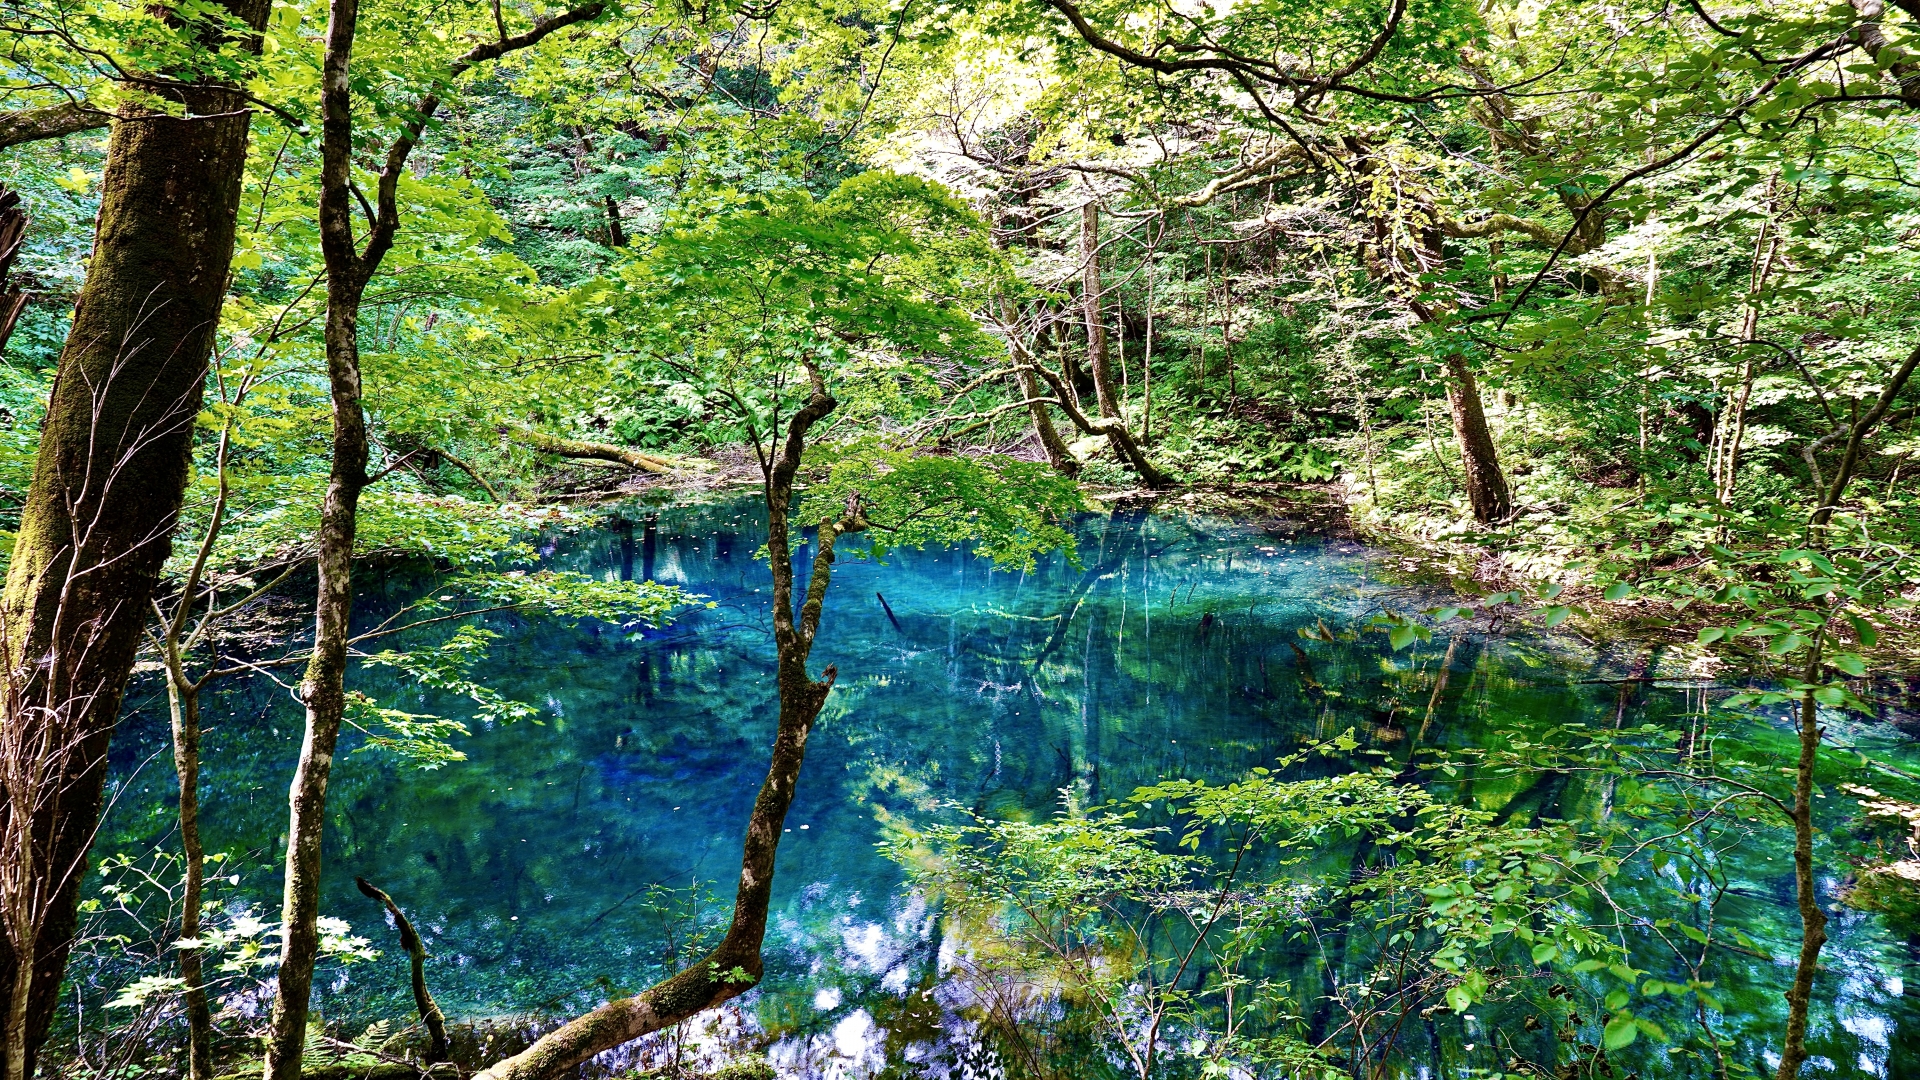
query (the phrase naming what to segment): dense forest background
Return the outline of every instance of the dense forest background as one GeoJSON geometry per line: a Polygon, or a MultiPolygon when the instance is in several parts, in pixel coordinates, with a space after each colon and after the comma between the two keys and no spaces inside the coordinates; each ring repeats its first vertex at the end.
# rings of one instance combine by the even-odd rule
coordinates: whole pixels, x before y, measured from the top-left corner
{"type": "MultiPolygon", "coordinates": [[[[197,773],[197,693],[212,679],[294,677],[309,721],[289,822],[283,952],[224,938],[247,978],[276,980],[266,1056],[274,1080],[300,1075],[315,960],[345,949],[315,907],[328,769],[342,724],[429,768],[455,760],[463,721],[407,712],[354,688],[369,666],[463,697],[480,721],[530,715],[507,688],[473,680],[483,610],[664,623],[694,599],[668,587],[525,570],[537,529],[575,526],[597,495],[757,484],[768,514],[782,732],[748,838],[736,919],[707,964],[563,1028],[488,1076],[540,1077],[737,995],[758,979],[767,883],[807,732],[834,680],[808,664],[837,538],[896,548],[963,540],[1012,568],[1074,544],[1062,523],[1088,505],[1181,492],[1329,485],[1362,533],[1442,566],[1474,605],[1373,620],[1400,650],[1451,619],[1517,618],[1681,643],[1696,671],[1748,671],[1765,680],[1730,704],[1780,709],[1798,735],[1783,757],[1676,779],[1687,831],[1723,809],[1704,790],[1763,799],[1793,840],[1802,939],[1777,1075],[1798,1075],[1821,937],[1813,811],[1826,708],[1870,712],[1910,659],[1920,347],[1920,4],[1413,0],[1156,4],[1126,0],[770,0],[766,4],[604,0],[572,8],[379,0],[0,0],[0,181],[18,197],[0,216],[0,519],[12,543],[0,652],[6,654],[4,948],[7,1080],[30,1074],[55,1014],[115,716],[135,662],[167,678],[183,789],[197,773]],[[388,625],[352,632],[353,572],[406,564],[453,576],[388,625]]],[[[1477,922],[1431,917],[1429,999],[1462,1012],[1492,990],[1459,949],[1523,930],[1532,957],[1609,967],[1604,940],[1555,918],[1545,884],[1517,925],[1507,882],[1464,873],[1462,889],[1507,890],[1477,922]]],[[[181,799],[184,968],[136,994],[189,1034],[183,1073],[214,1075],[197,924],[202,863],[190,797],[181,799]]],[[[1388,837],[1419,805],[1297,793],[1355,835],[1388,837]]],[[[1435,819],[1420,858],[1474,864],[1489,822],[1435,819]]],[[[1584,1073],[1652,1027],[1605,993],[1584,1073]]],[[[1182,788],[1161,795],[1215,825],[1271,810],[1182,788]]],[[[948,844],[1032,861],[1057,840],[997,833],[945,837],[948,844]]],[[[993,867],[954,858],[942,887],[989,895],[993,867]]],[[[1260,1068],[1345,1069],[1290,1043],[1260,1068]]],[[[1151,1033],[1136,1073],[1159,1076],[1151,1033]]]]}

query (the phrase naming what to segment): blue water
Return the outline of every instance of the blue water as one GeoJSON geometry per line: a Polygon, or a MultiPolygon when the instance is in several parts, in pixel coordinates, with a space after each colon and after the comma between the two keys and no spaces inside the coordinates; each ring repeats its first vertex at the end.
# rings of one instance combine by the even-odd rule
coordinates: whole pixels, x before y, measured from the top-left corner
{"type": "MultiPolygon", "coordinates": [[[[884,564],[843,558],[836,572],[813,662],[840,675],[815,732],[781,849],[765,984],[693,1043],[766,1052],[791,1075],[987,1075],[1004,1066],[981,1048],[936,910],[902,889],[902,872],[874,849],[890,830],[950,818],[958,806],[997,817],[1049,815],[1064,797],[1094,804],[1167,776],[1233,779],[1313,738],[1355,729],[1364,745],[1403,759],[1411,747],[1482,746],[1517,726],[1678,718],[1699,703],[1687,688],[1582,681],[1615,678],[1647,648],[1598,649],[1570,636],[1444,636],[1395,654],[1378,633],[1334,645],[1304,642],[1295,631],[1318,620],[1345,629],[1376,611],[1430,607],[1437,594],[1401,583],[1398,561],[1282,517],[1250,522],[1178,513],[1091,515],[1080,525],[1082,567],[1052,556],[1030,573],[994,572],[963,550],[895,553],[884,564]]],[[[428,973],[444,1010],[457,1018],[565,1014],[646,985],[688,957],[730,905],[742,829],[763,773],[776,713],[759,507],[750,499],[660,509],[653,541],[634,507],[628,525],[555,536],[542,553],[553,566],[678,584],[715,602],[656,632],[489,615],[500,640],[478,673],[503,692],[541,707],[541,722],[479,728],[458,744],[469,760],[434,772],[411,771],[349,739],[333,775],[324,912],[347,920],[386,954],[378,962],[328,966],[318,988],[319,1009],[349,1026],[410,1014],[402,956],[376,908],[353,888],[353,875],[367,876],[406,906],[434,953],[428,973]]],[[[215,896],[229,911],[273,912],[300,713],[284,689],[257,678],[210,690],[203,782],[207,848],[231,853],[215,896]]],[[[1920,1075],[1913,947],[1875,915],[1838,918],[1815,1042],[1834,1076],[1920,1075]]],[[[165,700],[156,682],[138,683],[113,758],[122,789],[96,850],[135,853],[171,843],[165,700]]],[[[1751,1014],[1724,1024],[1745,1061],[1762,1068],[1788,968],[1746,959],[1725,975],[1727,991],[1751,1014]]],[[[1747,930],[1777,958],[1791,947],[1788,864],[1752,854],[1747,930]]],[[[364,670],[353,683],[395,708],[460,715],[460,706],[364,670]]],[[[431,582],[397,571],[363,590],[360,620],[369,624],[431,582]]],[[[1443,1038],[1433,1046],[1441,1071],[1499,1064],[1443,1038]]],[[[1710,1075],[1695,1059],[1650,1053],[1641,1067],[1661,1075],[1710,1075]]],[[[234,1024],[262,1003],[237,984],[227,1001],[234,1024]]],[[[1868,723],[1849,737],[1899,746],[1897,733],[1868,723]]],[[[103,963],[94,992],[124,974],[103,963]]]]}

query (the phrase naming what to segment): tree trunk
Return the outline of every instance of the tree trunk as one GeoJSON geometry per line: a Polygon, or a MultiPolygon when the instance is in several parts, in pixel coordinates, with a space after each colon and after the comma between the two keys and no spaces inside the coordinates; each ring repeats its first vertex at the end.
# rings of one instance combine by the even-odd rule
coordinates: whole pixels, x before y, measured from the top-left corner
{"type": "MultiPolygon", "coordinates": [[[[289,797],[290,812],[283,897],[284,940],[267,1054],[267,1080],[298,1080],[306,1032],[313,970],[320,942],[317,925],[321,870],[321,847],[330,769],[346,702],[344,683],[352,603],[351,560],[357,524],[357,502],[366,484],[367,442],[357,351],[357,313],[363,286],[349,273],[329,275],[329,309],[325,335],[333,408],[333,464],[323,504],[318,540],[318,583],[314,649],[299,691],[306,708],[305,734],[289,797]]],[[[335,9],[354,4],[357,0],[336,0],[335,9]]],[[[345,93],[344,63],[339,85],[345,93]]]]}
{"type": "MultiPolygon", "coordinates": [[[[1859,415],[1849,429],[1847,444],[1831,481],[1824,491],[1821,504],[1812,515],[1812,526],[1824,529],[1843,499],[1859,465],[1865,440],[1886,415],[1893,402],[1905,387],[1920,363],[1920,346],[1917,346],[1891,375],[1874,404],[1865,414],[1859,415]]],[[[1810,465],[1817,469],[1809,451],[1808,460],[1810,465]]]]}
{"type": "Polygon", "coordinates": [[[789,517],[793,483],[809,430],[837,406],[817,378],[811,399],[790,422],[784,446],[766,472],[765,497],[769,528],[767,548],[773,585],[772,610],[778,665],[779,720],[768,771],[749,818],[732,921],[722,942],[701,960],[637,995],[608,1002],[540,1038],[531,1047],[482,1071],[473,1080],[549,1080],[599,1053],[666,1028],[744,993],[759,981],[763,971],[761,948],[766,926],[777,847],[804,758],[807,739],[836,677],[832,665],[815,681],[806,670],[830,581],[837,537],[867,527],[858,502],[851,503],[840,521],[822,523],[805,598],[797,620],[793,609],[794,579],[789,517]]]}
{"type": "Polygon", "coordinates": [[[1000,301],[1001,316],[1009,342],[1010,355],[1015,361],[1016,381],[1025,400],[1029,402],[1029,409],[1036,435],[1052,467],[1068,477],[1078,476],[1080,465],[1072,456],[1054,424],[1046,402],[1039,400],[1046,396],[1039,379],[1022,358],[1027,354],[1013,339],[1017,325],[1014,304],[1003,297],[1000,301]]]}
{"type": "Polygon", "coordinates": [[[382,904],[393,919],[403,947],[410,957],[410,979],[418,1013],[429,1034],[430,1044],[423,1061],[432,1064],[446,1061],[450,1052],[450,1042],[446,1031],[444,1015],[431,995],[425,978],[424,963],[427,954],[422,940],[404,913],[388,894],[374,886],[362,877],[355,877],[355,883],[362,893],[382,904]]]}
{"type": "Polygon", "coordinates": [[[1512,514],[1511,495],[1488,427],[1476,381],[1463,356],[1454,354],[1447,358],[1447,391],[1454,429],[1464,468],[1467,493],[1475,521],[1485,524],[1503,521],[1512,514]]]}
{"type": "MultiPolygon", "coordinates": [[[[1799,718],[1800,752],[1795,773],[1793,820],[1795,835],[1794,858],[1796,898],[1803,929],[1801,946],[1791,987],[1784,995],[1789,1005],[1787,1029],[1775,1080],[1795,1080],[1808,1055],[1806,1038],[1813,983],[1820,951],[1826,940],[1826,916],[1819,906],[1812,851],[1814,772],[1823,733],[1818,724],[1816,703],[1810,690],[1803,696],[1799,718]]],[[[1810,684],[1821,676],[1820,643],[1817,637],[1805,678],[1810,684]]]]}
{"type": "MultiPolygon", "coordinates": [[[[176,650],[168,657],[169,673],[168,685],[174,760],[179,782],[178,809],[183,865],[181,940],[193,940],[199,937],[204,878],[204,848],[200,837],[197,794],[200,737],[198,688],[185,682],[176,650]]],[[[202,959],[198,948],[181,948],[178,953],[189,1032],[187,1080],[207,1080],[213,1075],[211,1055],[211,1014],[205,989],[202,959]]]]}
{"type": "Polygon", "coordinates": [[[1725,449],[1720,461],[1720,475],[1715,477],[1717,498],[1723,505],[1731,503],[1737,487],[1738,461],[1745,435],[1747,412],[1756,372],[1753,345],[1760,315],[1760,294],[1770,277],[1780,245],[1778,230],[1774,228],[1775,192],[1779,178],[1777,173],[1769,182],[1768,201],[1768,216],[1763,219],[1754,257],[1748,297],[1741,323],[1740,344],[1745,353],[1738,393],[1731,398],[1725,449]]]}
{"type": "Polygon", "coordinates": [[[533,450],[570,458],[603,461],[624,465],[641,471],[668,474],[684,464],[676,460],[613,444],[565,439],[517,426],[502,426],[501,432],[533,450]]]}
{"type": "Polygon", "coordinates": [[[10,280],[13,262],[23,247],[28,220],[21,207],[19,193],[0,184],[0,356],[4,355],[5,347],[29,299],[28,291],[12,284],[10,280]]]}
{"type": "MultiPolygon", "coordinates": [[[[266,1051],[266,1080],[299,1080],[319,938],[317,925],[323,831],[330,769],[347,699],[344,687],[352,607],[351,574],[359,495],[367,484],[368,443],[357,342],[358,313],[366,287],[391,247],[399,225],[397,191],[409,155],[440,104],[436,95],[425,95],[388,149],[377,187],[377,210],[362,247],[357,249],[352,225],[356,200],[352,187],[353,120],[349,75],[359,0],[331,0],[323,59],[319,227],[327,274],[328,301],[325,342],[333,415],[332,467],[322,509],[317,548],[318,581],[313,652],[299,691],[306,708],[305,734],[289,797],[290,810],[282,914],[284,941],[266,1051]]],[[[553,31],[599,16],[604,4],[595,2],[541,21],[524,33],[475,46],[449,65],[450,78],[477,64],[538,43],[553,31]]]]}
{"type": "MultiPolygon", "coordinates": [[[[307,1028],[313,970],[320,942],[317,925],[327,788],[334,751],[346,704],[344,681],[352,604],[351,573],[359,497],[367,482],[368,449],[357,347],[358,312],[366,283],[391,242],[393,230],[384,212],[369,233],[365,255],[356,249],[352,228],[351,157],[353,136],[349,68],[359,0],[332,0],[322,70],[322,162],[318,214],[327,274],[328,303],[324,337],[332,407],[332,462],[317,539],[318,580],[313,651],[299,691],[306,710],[304,737],[289,795],[290,814],[283,886],[283,946],[266,1050],[266,1080],[299,1080],[307,1028]]],[[[389,198],[382,183],[382,211],[389,198]]]]}
{"type": "MultiPolygon", "coordinates": [[[[182,105],[184,117],[125,106],[109,137],[93,256],[58,368],[0,612],[0,652],[10,693],[2,724],[45,724],[61,757],[44,798],[36,801],[30,833],[48,857],[36,870],[45,905],[33,942],[0,941],[0,1002],[25,991],[24,1043],[0,1051],[8,1069],[28,1075],[52,1016],[73,931],[85,856],[98,822],[106,752],[186,482],[193,430],[228,276],[247,145],[249,115],[244,94],[229,85],[146,86],[182,105]]],[[[262,27],[269,5],[263,0],[223,0],[227,10],[249,27],[262,27]]]]}
{"type": "Polygon", "coordinates": [[[1074,459],[1052,420],[1046,402],[1041,400],[1047,394],[1032,371],[1022,367],[1016,371],[1016,380],[1020,391],[1028,402],[1034,430],[1051,466],[1065,476],[1077,476],[1080,471],[1080,463],[1074,459]]]}
{"type": "Polygon", "coordinates": [[[618,204],[611,194],[604,196],[604,205],[608,226],[608,246],[614,248],[626,247],[627,241],[618,204]]]}
{"type": "Polygon", "coordinates": [[[1090,199],[1082,208],[1081,246],[1083,283],[1082,303],[1087,335],[1087,349],[1089,365],[1096,392],[1099,415],[1111,418],[1120,418],[1119,398],[1115,394],[1104,321],[1103,302],[1104,295],[1099,257],[1098,205],[1090,199]]]}

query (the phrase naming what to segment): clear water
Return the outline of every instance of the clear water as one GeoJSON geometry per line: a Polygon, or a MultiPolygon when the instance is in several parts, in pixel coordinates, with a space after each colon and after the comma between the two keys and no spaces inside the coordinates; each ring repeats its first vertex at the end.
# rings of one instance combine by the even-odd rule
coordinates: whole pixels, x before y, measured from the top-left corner
{"type": "MultiPolygon", "coordinates": [[[[930,821],[956,804],[1000,816],[1050,814],[1064,789],[1095,802],[1167,776],[1232,779],[1314,737],[1356,728],[1365,743],[1403,759],[1411,746],[1481,746],[1518,727],[1680,717],[1698,702],[1688,689],[1606,684],[1638,653],[1609,656],[1576,640],[1515,635],[1435,640],[1395,654],[1376,633],[1349,644],[1302,643],[1295,630],[1318,619],[1344,627],[1380,608],[1418,609],[1432,600],[1393,581],[1394,561],[1349,542],[1304,534],[1299,524],[1121,512],[1082,523],[1083,570],[1055,557],[1030,574],[993,572],[963,551],[900,552],[885,563],[840,561],[814,662],[837,665],[840,679],[815,733],[780,855],[766,981],[735,1015],[792,1075],[940,1075],[966,1058],[969,1028],[945,991],[939,922],[873,847],[895,824],[930,821]],[[1314,678],[1338,696],[1307,695],[1294,645],[1306,645],[1314,678]]],[[[456,1017],[568,1012],[646,985],[673,963],[698,917],[722,917],[732,894],[697,914],[686,909],[703,884],[730,883],[775,720],[766,571],[754,558],[764,533],[752,499],[663,509],[652,545],[640,527],[560,536],[544,552],[554,566],[682,584],[718,603],[658,632],[490,616],[502,639],[481,673],[497,688],[543,707],[544,722],[479,730],[460,743],[469,761],[426,774],[344,747],[333,777],[324,912],[347,919],[387,953],[380,962],[329,969],[318,1004],[332,1018],[409,1017],[404,963],[376,908],[352,884],[362,874],[396,896],[422,928],[434,957],[429,974],[444,1009],[456,1017]]],[[[273,911],[300,712],[284,691],[259,678],[210,691],[203,802],[208,848],[234,854],[223,901],[273,911]]],[[[1872,915],[1839,915],[1820,984],[1815,1049],[1830,1076],[1920,1076],[1920,976],[1914,945],[1872,915]]],[[[114,748],[120,790],[97,851],[134,853],[172,840],[164,694],[142,682],[114,748]]],[[[1736,1060],[1761,1069],[1778,1037],[1785,960],[1735,956],[1717,972],[1736,1060]]],[[[1752,849],[1725,912],[1775,958],[1789,957],[1797,932],[1785,851],[1752,849]]],[[[1436,1033],[1411,1074],[1442,1075],[1500,1063],[1470,1032],[1436,1033]]],[[[1567,784],[1544,783],[1474,796],[1551,816],[1581,797],[1567,784]]],[[[457,713],[459,703],[425,698],[367,671],[357,684],[396,708],[457,713]]],[[[1631,1060],[1645,1075],[1710,1075],[1701,1060],[1640,1046],[1631,1060]]],[[[398,575],[364,592],[361,619],[370,623],[424,583],[398,575]]],[[[1890,729],[1865,724],[1845,735],[1900,746],[1890,729]]]]}

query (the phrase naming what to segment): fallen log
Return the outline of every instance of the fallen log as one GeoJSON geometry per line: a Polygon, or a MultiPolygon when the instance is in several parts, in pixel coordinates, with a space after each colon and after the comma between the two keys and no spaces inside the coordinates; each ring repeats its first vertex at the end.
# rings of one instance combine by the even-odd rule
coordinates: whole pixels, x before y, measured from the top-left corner
{"type": "Polygon", "coordinates": [[[565,439],[519,426],[501,426],[502,435],[538,452],[578,459],[604,461],[655,474],[664,474],[691,468],[687,462],[613,444],[565,439]]]}

